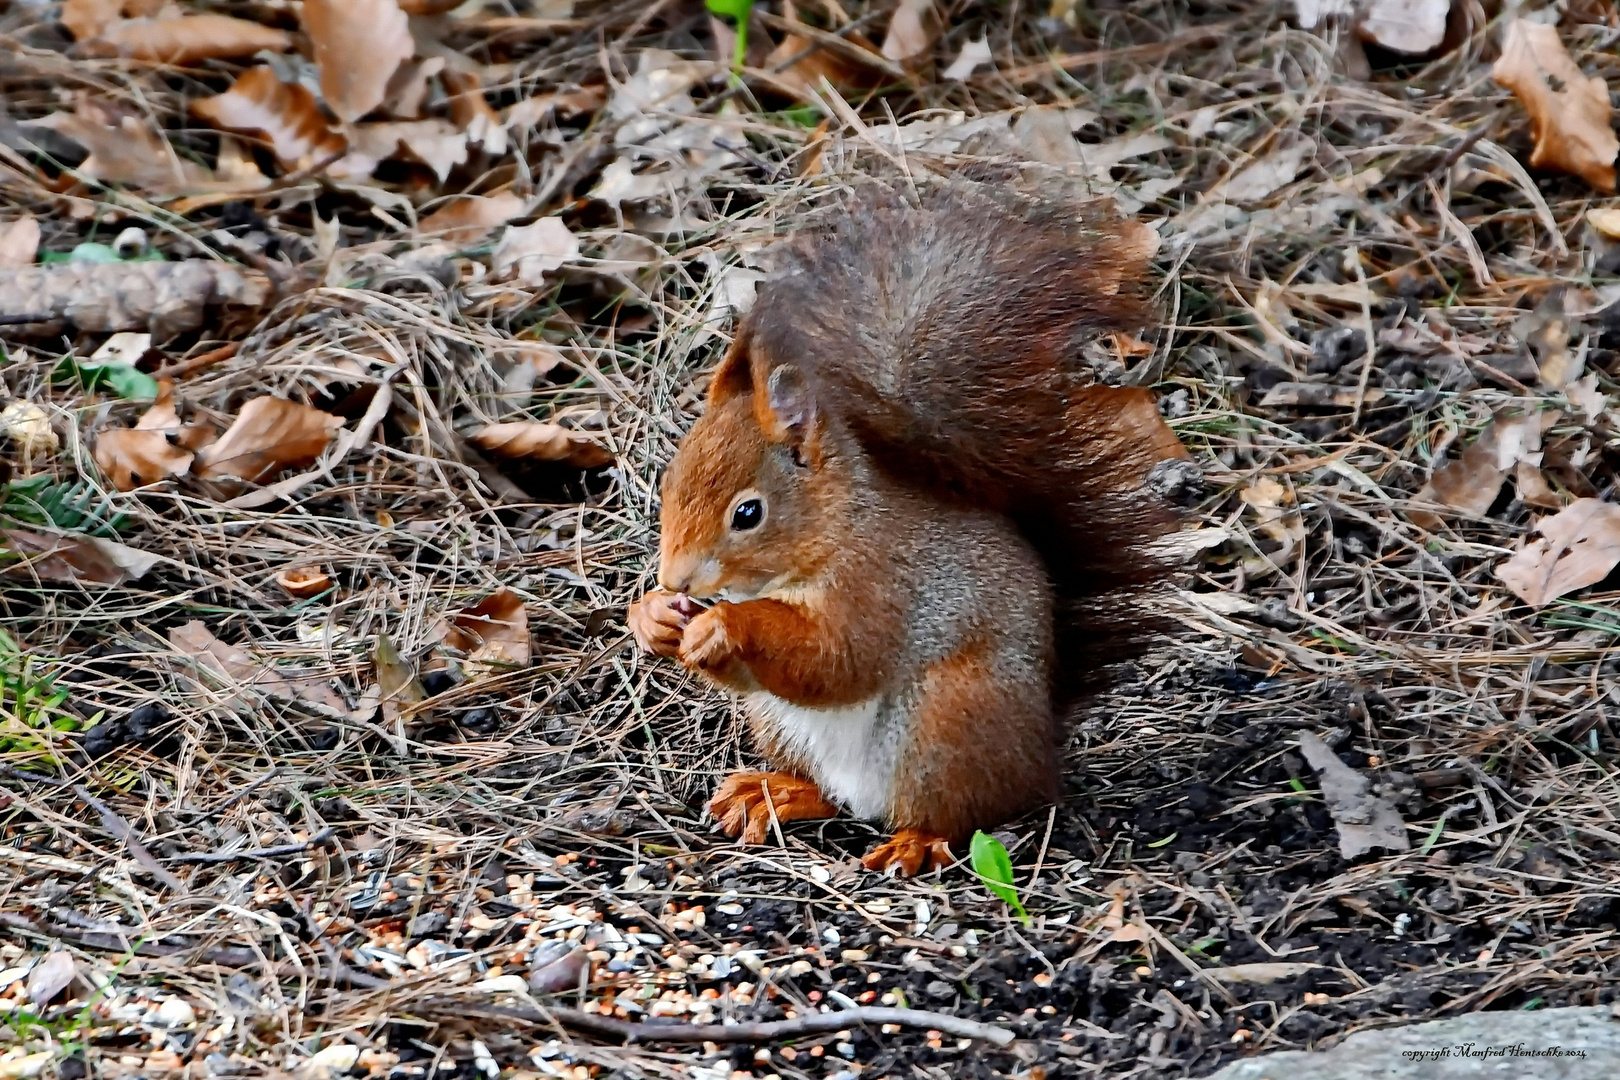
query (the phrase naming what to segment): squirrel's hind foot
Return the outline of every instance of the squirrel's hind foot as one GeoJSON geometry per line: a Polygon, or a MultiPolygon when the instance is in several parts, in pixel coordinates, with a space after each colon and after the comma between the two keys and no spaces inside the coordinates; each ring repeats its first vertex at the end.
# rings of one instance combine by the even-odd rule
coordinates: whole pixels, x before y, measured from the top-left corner
{"type": "Polygon", "coordinates": [[[719,824],[724,833],[734,838],[740,835],[745,845],[765,844],[772,816],[779,822],[834,817],[839,809],[826,799],[813,781],[785,773],[765,772],[743,772],[726,777],[707,806],[707,811],[719,824]]]}
{"type": "Polygon", "coordinates": [[[914,876],[926,868],[944,868],[956,861],[945,837],[912,829],[902,829],[887,841],[881,844],[862,858],[862,864],[869,870],[884,872],[894,868],[903,876],[914,876]]]}

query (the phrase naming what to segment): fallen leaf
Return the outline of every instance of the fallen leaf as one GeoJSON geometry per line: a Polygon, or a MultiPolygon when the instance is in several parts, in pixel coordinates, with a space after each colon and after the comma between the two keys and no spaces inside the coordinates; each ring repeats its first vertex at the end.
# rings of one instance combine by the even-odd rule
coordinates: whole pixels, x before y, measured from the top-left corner
{"type": "Polygon", "coordinates": [[[1252,203],[1263,199],[1294,180],[1307,156],[1313,152],[1313,147],[1304,141],[1253,162],[1218,184],[1205,197],[1206,202],[1252,203]]]}
{"type": "Polygon", "coordinates": [[[577,89],[553,91],[520,101],[507,108],[502,116],[503,124],[508,128],[532,128],[551,115],[566,119],[593,112],[602,107],[608,97],[604,86],[588,86],[577,89]]]}
{"type": "Polygon", "coordinates": [[[394,0],[305,0],[302,7],[302,23],[313,44],[323,97],[330,110],[343,121],[353,123],[382,104],[390,78],[398,67],[414,55],[415,49],[407,17],[394,0]]]}
{"type": "Polygon", "coordinates": [[[332,585],[332,578],[318,567],[298,567],[278,572],[275,578],[276,584],[291,596],[300,599],[307,599],[325,593],[332,585]]]}
{"type": "Polygon", "coordinates": [[[880,52],[887,59],[904,64],[915,64],[929,53],[943,26],[932,0],[902,0],[892,13],[880,52]]]}
{"type": "MultiPolygon", "coordinates": [[[[1470,517],[1482,517],[1495,501],[1507,476],[1518,471],[1521,464],[1530,466],[1539,480],[1542,434],[1562,416],[1556,411],[1514,416],[1504,411],[1498,413],[1475,441],[1456,459],[1436,469],[1430,479],[1414,497],[1414,502],[1436,504],[1470,517]]],[[[1423,528],[1434,530],[1440,528],[1444,520],[1430,509],[1408,510],[1409,519],[1423,528]]],[[[1535,495],[1534,481],[1521,476],[1521,485],[1530,487],[1535,495]]]]}
{"type": "Polygon", "coordinates": [[[108,26],[116,22],[126,14],[139,15],[155,14],[163,0],[138,0],[132,3],[125,0],[63,0],[59,19],[72,35],[75,41],[85,41],[96,37],[108,26]]]}
{"type": "Polygon", "coordinates": [[[113,363],[134,366],[152,349],[152,334],[148,332],[123,331],[115,333],[104,342],[91,354],[90,361],[102,364],[113,363]]]}
{"type": "Polygon", "coordinates": [[[1452,0],[1366,0],[1361,6],[1355,26],[1359,38],[1395,52],[1416,56],[1427,55],[1439,47],[1444,39],[1452,0]]]}
{"type": "Polygon", "coordinates": [[[410,707],[426,700],[427,694],[412,665],[401,657],[388,634],[379,634],[375,641],[373,657],[380,696],[379,701],[384,720],[394,727],[401,751],[404,750],[406,717],[411,714],[410,707]]]}
{"type": "Polygon", "coordinates": [[[976,39],[966,42],[958,56],[942,73],[941,77],[948,81],[963,81],[972,75],[978,67],[993,63],[993,56],[987,34],[976,39]]]}
{"type": "Polygon", "coordinates": [[[417,160],[431,168],[442,182],[452,169],[468,159],[467,135],[449,122],[440,118],[414,121],[386,122],[358,125],[349,129],[349,153],[330,167],[328,172],[335,177],[352,179],[368,177],[381,161],[396,157],[402,148],[417,160]]]}
{"type": "Polygon", "coordinates": [[[75,533],[56,533],[14,529],[0,531],[6,552],[22,557],[25,561],[7,566],[6,573],[16,577],[30,577],[46,581],[86,584],[117,585],[142,578],[157,562],[159,557],[112,541],[75,533]]]}
{"type": "MultiPolygon", "coordinates": [[[[878,68],[827,46],[812,49],[813,40],[798,33],[788,32],[764,60],[760,77],[802,101],[813,101],[823,78],[836,87],[866,88],[877,84],[884,76],[878,68]]],[[[877,57],[881,57],[878,47],[858,32],[853,32],[845,38],[849,45],[877,57]]]]}
{"type": "Polygon", "coordinates": [[[200,186],[212,179],[206,169],[176,155],[164,137],[145,116],[134,114],[113,103],[81,94],[72,113],[56,112],[39,119],[19,123],[49,128],[78,143],[90,153],[78,167],[79,174],[106,183],[125,183],[156,193],[200,186]]]}
{"type": "Polygon", "coordinates": [[[1582,412],[1589,422],[1595,422],[1608,408],[1608,398],[1597,390],[1598,375],[1595,371],[1565,387],[1565,393],[1570,403],[1582,412]]]}
{"type": "Polygon", "coordinates": [[[1539,608],[1563,595],[1604,580],[1620,561],[1620,506],[1592,498],[1580,498],[1558,513],[1540,520],[1533,531],[1541,535],[1496,568],[1495,574],[1526,604],[1539,608]]]}
{"type": "Polygon", "coordinates": [[[577,468],[586,469],[607,465],[614,460],[612,453],[586,436],[553,423],[526,421],[486,425],[469,439],[482,449],[506,458],[535,458],[546,461],[565,462],[577,468]]]}
{"type": "Polygon", "coordinates": [[[0,227],[0,268],[18,267],[31,265],[36,257],[41,233],[38,221],[30,215],[25,216],[0,227]]]}
{"type": "Polygon", "coordinates": [[[480,81],[476,75],[447,69],[440,76],[448,95],[452,121],[465,135],[468,145],[478,147],[493,156],[505,154],[507,147],[507,135],[502,119],[485,98],[480,81]]]}
{"type": "Polygon", "coordinates": [[[97,466],[119,491],[128,491],[160,481],[170,476],[186,474],[190,469],[194,458],[193,453],[171,443],[168,436],[162,431],[130,429],[111,429],[101,432],[96,439],[93,454],[97,466]]]}
{"type": "Polygon", "coordinates": [[[452,616],[442,638],[444,645],[461,653],[468,664],[486,670],[528,666],[531,658],[531,647],[525,606],[521,598],[512,590],[501,588],[476,605],[452,616]]]}
{"type": "Polygon", "coordinates": [[[1530,117],[1534,147],[1529,161],[1532,167],[1557,169],[1578,175],[1601,191],[1616,191],[1616,158],[1620,153],[1620,143],[1610,125],[1612,109],[1605,79],[1585,76],[1562,43],[1556,26],[1514,17],[1504,32],[1501,55],[1491,70],[1495,81],[1516,95],[1530,117]]]}
{"type": "Polygon", "coordinates": [[[390,79],[382,107],[392,116],[401,119],[412,119],[420,117],[429,91],[431,79],[445,70],[445,58],[441,56],[424,58],[415,58],[400,65],[390,79]]]}
{"type": "Polygon", "coordinates": [[[1327,807],[1336,827],[1341,856],[1349,860],[1375,848],[1396,851],[1409,850],[1410,843],[1403,820],[1393,805],[1386,800],[1372,794],[1370,782],[1365,775],[1345,764],[1321,739],[1311,732],[1300,734],[1300,750],[1313,770],[1317,773],[1327,807]]]}
{"type": "Polygon", "coordinates": [[[31,457],[40,453],[53,453],[60,447],[60,441],[50,422],[49,416],[43,407],[31,402],[17,400],[8,404],[0,414],[0,433],[14,441],[25,455],[31,457]]]}
{"type": "Polygon", "coordinates": [[[231,476],[250,481],[258,481],[284,469],[308,465],[319,457],[343,423],[342,419],[309,406],[284,399],[266,396],[248,400],[229,428],[199,455],[195,470],[197,476],[207,479],[231,476]]]}
{"type": "Polygon", "coordinates": [[[244,72],[226,92],[193,102],[191,112],[218,128],[256,134],[268,140],[277,160],[290,169],[302,169],[342,154],[347,144],[342,135],[330,127],[313,94],[300,84],[282,82],[269,65],[257,65],[244,72]]]}
{"type": "Polygon", "coordinates": [[[508,226],[492,256],[492,268],[498,277],[513,274],[518,282],[533,287],[544,285],[544,275],[579,257],[580,244],[578,239],[558,217],[545,217],[528,226],[508,226]]]}
{"type": "Polygon", "coordinates": [[[239,647],[222,642],[198,619],[171,629],[169,633],[170,645],[227,684],[247,687],[287,700],[297,700],[340,715],[349,714],[347,702],[326,680],[311,676],[289,678],[269,663],[255,658],[239,647]]]}
{"type": "Polygon", "coordinates": [[[26,984],[27,1000],[37,1006],[43,1007],[69,986],[77,975],[76,964],[71,954],[61,949],[50,952],[30,970],[26,984]]]}
{"type": "Polygon", "coordinates": [[[464,245],[476,243],[495,228],[527,212],[528,204],[526,200],[510,192],[504,192],[491,196],[465,196],[452,201],[420,220],[417,230],[424,235],[440,235],[449,243],[464,245]]]}
{"type": "Polygon", "coordinates": [[[206,13],[162,18],[124,20],[109,25],[95,38],[97,45],[105,45],[119,55],[160,63],[187,64],[210,59],[232,59],[252,56],[260,51],[283,52],[292,48],[292,38],[286,31],[230,16],[206,13]]]}

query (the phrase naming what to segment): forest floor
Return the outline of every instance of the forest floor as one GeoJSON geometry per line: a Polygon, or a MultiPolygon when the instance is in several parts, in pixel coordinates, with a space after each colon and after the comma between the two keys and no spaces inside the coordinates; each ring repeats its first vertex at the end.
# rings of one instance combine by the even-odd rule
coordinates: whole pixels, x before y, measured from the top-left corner
{"type": "MultiPolygon", "coordinates": [[[[1600,572],[1526,601],[1497,574],[1545,518],[1577,500],[1615,498],[1618,264],[1592,178],[1527,168],[1534,142],[1524,105],[1490,77],[1507,17],[1458,0],[1446,44],[1422,60],[1357,43],[1339,25],[1300,29],[1293,4],[1111,0],[1074,6],[939,4],[940,26],[894,29],[888,3],[802,4],[825,31],[786,42],[781,5],[758,5],[745,79],[701,3],[486,3],[410,17],[411,36],[386,67],[395,0],[356,0],[376,23],[349,40],[278,0],[210,5],[283,39],[142,60],[130,21],[20,0],[0,5],[0,267],[0,314],[33,318],[14,275],[96,259],[118,261],[119,285],[85,277],[73,322],[3,325],[6,457],[0,808],[0,1075],[509,1077],[1198,1076],[1255,1051],[1327,1045],[1348,1031],[1467,1012],[1620,1000],[1619,592],[1600,572]],[[628,643],[622,612],[653,581],[658,481],[754,280],[760,248],[844,175],[948,173],[995,161],[1114,200],[1158,229],[1157,322],[1104,374],[1148,386],[1203,473],[1196,562],[1177,584],[1181,639],[1138,660],[1071,733],[1064,801],[1003,828],[1027,924],[962,866],[904,881],[861,869],[876,828],[847,819],[783,826],[779,844],[748,849],[717,834],[701,810],[718,777],[752,761],[730,701],[628,643]],[[1013,1031],[1010,1046],[936,1029],[863,1025],[782,1041],[633,1044],[553,1022],[565,1011],[649,1023],[783,1020],[860,1005],[910,1006],[1013,1031]],[[144,341],[90,330],[140,268],[184,263],[240,272],[267,288],[262,306],[181,296],[144,341]],[[1408,847],[1349,857],[1300,738],[1311,732],[1366,778],[1408,847]],[[211,124],[195,109],[257,63],[283,81],[270,120],[211,124]],[[310,406],[235,426],[231,454],[202,444],[266,395],[310,406]],[[911,34],[921,52],[904,62],[849,55],[849,40],[911,34]],[[946,69],[986,34],[990,59],[957,80],[946,69]],[[381,107],[353,87],[392,80],[381,107]]],[[[1620,79],[1614,5],[1567,0],[1539,11],[1587,75],[1620,79]]],[[[1620,535],[1575,536],[1620,554],[1620,535]]]]}

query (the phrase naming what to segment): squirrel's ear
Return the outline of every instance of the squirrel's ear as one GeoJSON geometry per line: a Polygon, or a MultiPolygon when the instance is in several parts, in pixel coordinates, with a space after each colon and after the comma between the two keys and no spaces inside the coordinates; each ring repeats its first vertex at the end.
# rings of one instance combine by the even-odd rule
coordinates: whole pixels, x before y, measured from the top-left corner
{"type": "Polygon", "coordinates": [[[816,426],[817,415],[813,391],[804,373],[794,365],[782,364],[772,369],[767,380],[764,404],[769,414],[768,418],[761,416],[762,424],[774,439],[796,448],[803,448],[816,426]]]}
{"type": "Polygon", "coordinates": [[[708,404],[714,406],[736,397],[750,394],[752,390],[751,362],[744,336],[739,333],[711,377],[707,395],[708,404]]]}

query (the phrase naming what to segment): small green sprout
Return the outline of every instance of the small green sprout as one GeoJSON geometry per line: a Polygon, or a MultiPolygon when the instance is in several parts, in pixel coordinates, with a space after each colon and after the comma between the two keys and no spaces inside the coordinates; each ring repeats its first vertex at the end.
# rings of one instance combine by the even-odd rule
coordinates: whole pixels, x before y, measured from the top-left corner
{"type": "Polygon", "coordinates": [[[736,24],[736,40],[733,63],[733,71],[740,71],[746,57],[748,24],[754,0],[706,0],[707,8],[713,15],[729,18],[736,24]]]}
{"type": "Polygon", "coordinates": [[[1021,902],[1014,884],[1013,871],[1008,851],[1000,841],[979,830],[973,836],[970,847],[970,859],[973,870],[995,895],[1004,900],[1026,926],[1030,924],[1031,919],[1021,902]]]}

